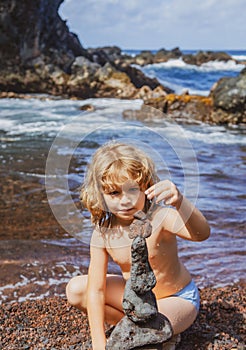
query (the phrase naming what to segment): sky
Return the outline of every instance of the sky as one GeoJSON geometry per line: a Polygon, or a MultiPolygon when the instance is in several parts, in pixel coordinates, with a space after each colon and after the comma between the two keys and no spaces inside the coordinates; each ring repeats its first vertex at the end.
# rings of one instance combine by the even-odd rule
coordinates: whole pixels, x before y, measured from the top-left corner
{"type": "Polygon", "coordinates": [[[67,20],[67,24],[70,30],[78,35],[81,43],[85,48],[94,47],[111,46],[115,45],[123,49],[131,49],[142,50],[146,49],[155,50],[163,48],[168,49],[178,47],[182,50],[188,49],[195,50],[199,49],[208,50],[215,50],[246,49],[246,0],[65,0],[58,11],[63,20],[67,20]]]}

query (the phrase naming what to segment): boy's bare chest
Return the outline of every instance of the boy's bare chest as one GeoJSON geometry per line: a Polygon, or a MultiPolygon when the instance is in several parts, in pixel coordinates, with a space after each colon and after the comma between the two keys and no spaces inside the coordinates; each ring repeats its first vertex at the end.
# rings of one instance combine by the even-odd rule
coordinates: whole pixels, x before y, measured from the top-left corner
{"type": "MultiPolygon", "coordinates": [[[[129,272],[131,267],[131,249],[132,239],[129,239],[128,236],[123,238],[115,240],[112,238],[107,246],[107,250],[109,254],[114,261],[116,263],[120,266],[123,272],[129,272]]],[[[165,256],[169,256],[170,249],[173,244],[172,243],[164,240],[163,239],[160,241],[157,234],[156,236],[155,234],[147,239],[148,256],[150,262],[152,266],[158,265],[158,261],[160,258],[163,262],[165,256]],[[170,244],[171,243],[171,247],[170,244]]]]}

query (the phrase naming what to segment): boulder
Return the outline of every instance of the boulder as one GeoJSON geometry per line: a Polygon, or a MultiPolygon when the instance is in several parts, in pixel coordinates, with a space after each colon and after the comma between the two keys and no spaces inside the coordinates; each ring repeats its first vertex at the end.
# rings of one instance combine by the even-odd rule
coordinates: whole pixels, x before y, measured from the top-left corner
{"type": "Polygon", "coordinates": [[[182,57],[183,61],[188,64],[195,65],[199,66],[205,63],[212,61],[222,61],[226,62],[230,60],[234,60],[235,61],[230,55],[224,52],[203,51],[199,51],[195,54],[183,54],[182,57]]]}
{"type": "MultiPolygon", "coordinates": [[[[136,350],[145,349],[162,350],[166,341],[167,349],[170,349],[169,342],[168,340],[172,338],[172,331],[168,319],[162,314],[158,313],[157,317],[150,324],[148,323],[136,324],[126,316],[122,318],[112,332],[107,342],[106,350],[128,350],[132,349],[136,350]]],[[[175,346],[171,349],[175,350],[175,346]]]]}
{"type": "Polygon", "coordinates": [[[237,77],[220,79],[213,87],[210,92],[209,96],[190,95],[186,93],[182,95],[172,94],[174,93],[169,94],[154,96],[154,91],[145,91],[144,98],[143,96],[144,104],[140,110],[125,110],[123,113],[123,118],[127,120],[136,120],[147,121],[157,119],[173,119],[178,122],[183,123],[198,123],[203,122],[212,124],[227,125],[246,124],[246,69],[245,67],[237,77]]]}
{"type": "Polygon", "coordinates": [[[165,62],[171,59],[177,59],[181,57],[182,55],[182,53],[178,47],[171,50],[161,49],[158,51],[157,52],[154,57],[154,63],[165,62]]]}
{"type": "Polygon", "coordinates": [[[216,123],[223,124],[221,123],[233,124],[246,123],[246,68],[244,68],[237,77],[227,78],[223,78],[218,81],[211,90],[210,95],[213,100],[214,109],[213,109],[211,119],[216,123]]]}
{"type": "Polygon", "coordinates": [[[154,62],[154,55],[151,51],[147,50],[143,50],[145,51],[142,51],[134,57],[134,63],[139,65],[142,66],[149,64],[155,63],[154,62]]]}
{"type": "Polygon", "coordinates": [[[187,94],[182,95],[172,94],[167,94],[166,96],[152,97],[144,100],[144,104],[142,106],[140,110],[125,110],[123,113],[123,118],[127,120],[137,120],[146,121],[160,119],[174,120],[181,123],[196,124],[202,122],[211,122],[211,114],[213,106],[213,102],[211,97],[207,97],[187,94]]]}
{"type": "Polygon", "coordinates": [[[120,62],[122,63],[117,64],[116,67],[119,70],[127,74],[130,78],[135,87],[139,89],[143,87],[143,86],[147,86],[152,90],[156,89],[157,87],[161,87],[166,93],[170,93],[174,91],[173,90],[169,88],[161,86],[160,82],[156,78],[152,78],[145,76],[145,75],[141,70],[136,68],[136,67],[120,62]]]}
{"type": "Polygon", "coordinates": [[[150,51],[142,51],[136,56],[131,58],[122,56],[120,60],[120,56],[118,59],[122,64],[124,62],[128,64],[136,64],[140,66],[144,66],[149,64],[166,62],[171,59],[177,59],[182,58],[185,63],[199,66],[204,63],[212,61],[222,61],[226,62],[230,60],[237,61],[231,56],[225,52],[205,51],[199,51],[194,54],[183,54],[178,47],[170,50],[163,48],[154,53],[150,51]]]}
{"type": "Polygon", "coordinates": [[[90,56],[92,61],[101,64],[99,65],[103,65],[108,62],[112,63],[120,59],[121,59],[122,55],[121,49],[119,47],[115,46],[106,46],[108,47],[91,48],[87,49],[87,51],[90,56]]]}

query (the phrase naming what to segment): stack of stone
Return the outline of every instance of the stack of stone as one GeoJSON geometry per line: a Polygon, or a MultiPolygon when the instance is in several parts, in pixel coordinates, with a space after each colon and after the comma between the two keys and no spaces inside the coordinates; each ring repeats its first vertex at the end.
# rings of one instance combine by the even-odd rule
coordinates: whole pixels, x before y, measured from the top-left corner
{"type": "Polygon", "coordinates": [[[148,259],[148,252],[145,238],[149,237],[152,231],[151,225],[147,217],[147,215],[140,211],[134,215],[135,219],[130,227],[130,236],[133,240],[131,248],[132,263],[131,270],[131,275],[126,284],[123,301],[123,307],[125,315],[112,331],[107,343],[106,349],[110,350],[151,349],[164,349],[165,343],[171,338],[173,334],[171,325],[169,321],[165,316],[158,312],[156,299],[152,290],[156,283],[156,279],[148,259]]]}

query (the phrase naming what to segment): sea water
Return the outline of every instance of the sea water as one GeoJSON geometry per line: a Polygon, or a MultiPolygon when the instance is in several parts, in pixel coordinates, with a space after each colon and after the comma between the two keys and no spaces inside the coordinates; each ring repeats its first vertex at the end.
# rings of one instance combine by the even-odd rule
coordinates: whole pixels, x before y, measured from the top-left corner
{"type": "MultiPolygon", "coordinates": [[[[176,59],[172,59],[166,62],[154,64],[150,64],[143,67],[135,66],[141,69],[147,76],[158,79],[160,83],[172,89],[176,93],[180,94],[188,91],[191,94],[196,94],[206,96],[214,84],[222,77],[235,77],[246,66],[241,62],[246,61],[246,50],[234,50],[230,51],[226,51],[233,59],[228,61],[213,61],[204,63],[199,66],[185,63],[182,58],[176,59]]],[[[134,56],[141,51],[136,50],[124,50],[125,53],[134,56]]],[[[184,50],[182,54],[195,54],[198,52],[194,50],[184,50]]],[[[153,51],[154,54],[157,51],[153,51]]]]}
{"type": "MultiPolygon", "coordinates": [[[[156,119],[146,122],[128,122],[123,119],[123,111],[127,109],[139,109],[143,102],[139,100],[93,99],[78,101],[60,99],[48,100],[43,95],[41,100],[36,96],[32,99],[0,99],[0,133],[1,183],[9,173],[28,179],[34,178],[45,186],[50,204],[58,222],[69,233],[66,238],[42,240],[36,244],[45,245],[46,252],[44,260],[42,248],[39,255],[29,265],[29,269],[40,269],[31,279],[26,277],[24,267],[17,284],[1,286],[0,291],[4,300],[9,289],[17,289],[29,283],[36,284],[36,289],[32,294],[16,298],[20,301],[26,298],[34,298],[41,297],[37,287],[45,283],[53,284],[66,283],[72,275],[88,270],[89,254],[88,246],[92,230],[88,213],[78,209],[79,189],[84,177],[85,168],[93,153],[99,146],[110,140],[133,142],[142,148],[154,158],[159,175],[162,179],[167,178],[171,179],[189,199],[195,203],[207,218],[211,227],[211,237],[203,242],[192,242],[178,239],[180,257],[200,287],[225,285],[234,283],[245,277],[245,169],[246,149],[245,128],[241,126],[228,127],[224,126],[211,126],[203,123],[194,125],[178,125],[173,121],[156,119]],[[56,251],[62,247],[70,247],[73,253],[63,262],[56,251]],[[43,149],[48,155],[45,168],[35,161],[43,149]],[[94,105],[94,111],[81,111],[80,107],[86,104],[94,105]],[[69,272],[66,265],[67,261],[74,266],[73,272],[69,272]],[[27,160],[33,159],[32,168],[28,164],[27,160]],[[47,280],[47,269],[51,270],[47,280]]],[[[24,248],[33,243],[19,240],[18,245],[24,248]]],[[[238,72],[238,67],[228,72],[232,76],[238,72]]],[[[118,272],[117,268],[110,262],[111,271],[118,272]]],[[[175,70],[163,66],[157,70],[175,70]]],[[[21,260],[26,269],[25,254],[21,260]]],[[[11,249],[11,241],[4,243],[11,249]]],[[[205,75],[210,75],[208,70],[205,75]]]]}

